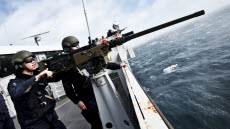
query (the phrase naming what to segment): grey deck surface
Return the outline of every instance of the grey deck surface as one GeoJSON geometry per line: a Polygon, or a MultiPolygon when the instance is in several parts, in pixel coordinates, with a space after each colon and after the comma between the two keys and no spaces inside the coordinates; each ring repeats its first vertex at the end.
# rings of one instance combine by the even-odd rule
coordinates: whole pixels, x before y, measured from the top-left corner
{"type": "MultiPolygon", "coordinates": [[[[57,102],[56,107],[55,109],[59,117],[59,121],[60,120],[66,125],[67,129],[88,129],[92,128],[90,126],[81,114],[81,110],[75,105],[67,98],[66,97],[61,100],[57,102]]],[[[16,127],[16,129],[20,129],[20,126],[17,121],[17,118],[15,118],[13,119],[16,127]]]]}

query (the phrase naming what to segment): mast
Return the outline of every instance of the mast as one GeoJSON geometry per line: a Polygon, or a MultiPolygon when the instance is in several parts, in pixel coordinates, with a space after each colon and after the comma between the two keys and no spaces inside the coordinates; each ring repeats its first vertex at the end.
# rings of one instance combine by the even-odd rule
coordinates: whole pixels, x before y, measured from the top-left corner
{"type": "Polygon", "coordinates": [[[89,35],[88,39],[89,37],[89,44],[91,44],[91,37],[90,30],[89,26],[86,12],[84,2],[84,0],[82,0],[82,2],[84,10],[85,17],[87,25],[89,35]]]}

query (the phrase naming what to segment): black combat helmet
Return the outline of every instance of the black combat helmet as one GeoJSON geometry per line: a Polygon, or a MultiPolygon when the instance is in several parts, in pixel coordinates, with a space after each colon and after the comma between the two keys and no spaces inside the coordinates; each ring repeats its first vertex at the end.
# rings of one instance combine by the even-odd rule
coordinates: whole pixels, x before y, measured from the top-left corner
{"type": "Polygon", "coordinates": [[[31,52],[24,50],[18,52],[13,56],[12,61],[12,63],[15,69],[16,70],[20,68],[22,68],[22,64],[26,58],[31,57],[31,56],[34,57],[34,56],[31,52]]]}
{"type": "Polygon", "coordinates": [[[76,37],[72,36],[69,36],[65,37],[62,41],[62,46],[64,51],[68,51],[70,47],[74,47],[79,45],[79,41],[76,37]]]}

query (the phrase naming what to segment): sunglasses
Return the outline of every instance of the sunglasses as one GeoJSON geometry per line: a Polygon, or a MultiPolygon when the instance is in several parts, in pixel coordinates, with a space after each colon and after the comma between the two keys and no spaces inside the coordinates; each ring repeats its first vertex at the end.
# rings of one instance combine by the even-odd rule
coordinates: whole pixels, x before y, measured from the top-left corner
{"type": "Polygon", "coordinates": [[[75,47],[78,46],[79,42],[72,44],[71,47],[75,47]]]}
{"type": "Polygon", "coordinates": [[[65,51],[69,51],[71,47],[77,47],[79,44],[79,42],[77,42],[73,44],[69,47],[65,47],[64,50],[65,51]]]}
{"type": "Polygon", "coordinates": [[[36,60],[34,59],[36,58],[28,58],[24,60],[24,63],[30,63],[36,60]]]}

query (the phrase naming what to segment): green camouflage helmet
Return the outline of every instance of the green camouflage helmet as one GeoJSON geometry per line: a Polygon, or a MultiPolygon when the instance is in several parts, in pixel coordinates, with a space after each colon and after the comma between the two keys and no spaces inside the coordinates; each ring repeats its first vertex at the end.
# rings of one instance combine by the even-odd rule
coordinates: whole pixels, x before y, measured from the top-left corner
{"type": "Polygon", "coordinates": [[[72,36],[68,36],[66,37],[62,40],[62,44],[63,50],[68,49],[71,47],[73,47],[79,45],[79,41],[76,37],[72,36]]]}
{"type": "Polygon", "coordinates": [[[34,56],[31,52],[24,50],[18,52],[13,56],[12,61],[13,65],[18,64],[19,64],[23,63],[24,59],[25,59],[31,56],[34,57],[34,56]]]}

